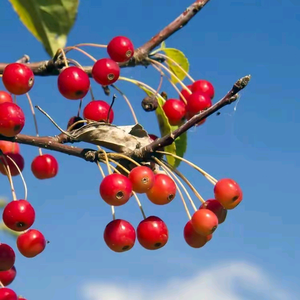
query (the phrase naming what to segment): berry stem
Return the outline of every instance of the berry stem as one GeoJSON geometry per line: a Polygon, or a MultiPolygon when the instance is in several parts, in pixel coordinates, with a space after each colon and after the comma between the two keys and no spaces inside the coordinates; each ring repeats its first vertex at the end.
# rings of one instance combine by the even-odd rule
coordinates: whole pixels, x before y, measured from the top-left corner
{"type": "MultiPolygon", "coordinates": [[[[119,167],[123,170],[128,174],[130,173],[130,171],[122,165],[116,161],[110,158],[109,157],[109,161],[117,165],[115,166],[118,167],[119,167]]],[[[103,161],[102,159],[101,161],[105,163],[104,159],[103,161]]]]}
{"type": "Polygon", "coordinates": [[[54,60],[58,58],[60,54],[61,53],[63,57],[63,60],[66,68],[67,67],[69,66],[68,61],[66,57],[66,56],[65,52],[63,48],[59,48],[56,53],[54,57],[55,58],[54,60]]]}
{"type": "Polygon", "coordinates": [[[114,93],[111,104],[108,111],[107,116],[106,123],[109,123],[109,119],[110,113],[117,97],[114,93]]]}
{"type": "Polygon", "coordinates": [[[112,206],[111,205],[112,217],[114,221],[116,219],[115,212],[115,208],[116,207],[112,206]]]}
{"type": "Polygon", "coordinates": [[[0,282],[0,286],[1,288],[5,288],[5,287],[2,282],[1,280],[0,282]]]}
{"type": "Polygon", "coordinates": [[[116,153],[107,153],[107,154],[109,158],[114,157],[112,158],[116,157],[114,158],[120,157],[125,159],[131,162],[137,166],[141,166],[140,164],[131,158],[125,155],[126,154],[116,153]]]}
{"type": "Polygon", "coordinates": [[[65,54],[72,50],[78,50],[76,51],[80,52],[85,55],[93,61],[96,62],[97,60],[97,59],[85,51],[75,46],[68,46],[70,47],[65,47],[64,50],[65,50],[65,54]]]}
{"type": "Polygon", "coordinates": [[[81,123],[85,123],[88,121],[86,120],[80,120],[74,123],[70,126],[69,126],[67,130],[70,131],[77,125],[81,123]]]}
{"type": "Polygon", "coordinates": [[[105,158],[105,162],[107,166],[108,174],[112,174],[111,166],[108,159],[108,156],[105,150],[103,150],[99,145],[98,147],[99,151],[103,153],[105,158]]]}

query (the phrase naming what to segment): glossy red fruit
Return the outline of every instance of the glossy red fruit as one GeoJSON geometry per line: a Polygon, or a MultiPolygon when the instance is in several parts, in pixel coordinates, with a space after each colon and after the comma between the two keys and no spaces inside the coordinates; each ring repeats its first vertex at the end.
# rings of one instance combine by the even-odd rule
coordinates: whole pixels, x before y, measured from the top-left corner
{"type": "Polygon", "coordinates": [[[184,228],[184,238],[187,244],[191,247],[196,248],[200,248],[204,246],[212,237],[212,234],[207,236],[204,236],[197,233],[193,227],[192,224],[191,220],[187,222],[184,228]]]}
{"type": "Polygon", "coordinates": [[[210,210],[206,209],[200,209],[193,214],[191,221],[193,227],[196,232],[204,236],[207,236],[211,234],[217,229],[218,223],[218,219],[216,215],[210,210]]]}
{"type": "Polygon", "coordinates": [[[57,81],[59,92],[66,98],[70,100],[78,100],[84,98],[87,94],[89,90],[90,86],[90,82],[89,77],[81,68],[75,66],[71,66],[64,69],[63,70],[59,75],[57,81]]]}
{"type": "Polygon", "coordinates": [[[24,231],[31,227],[33,224],[35,220],[35,211],[31,204],[28,201],[24,200],[15,200],[17,201],[12,201],[6,205],[6,206],[3,211],[2,217],[5,225],[12,230],[17,231],[24,231]]]}
{"type": "Polygon", "coordinates": [[[6,288],[1,288],[0,291],[0,300],[21,300],[19,299],[18,299],[17,295],[12,289],[6,288]]]}
{"type": "Polygon", "coordinates": [[[211,98],[212,100],[214,97],[214,95],[215,93],[213,85],[208,81],[206,80],[198,80],[193,83],[191,88],[193,93],[196,92],[200,92],[205,94],[211,98]]]}
{"type": "Polygon", "coordinates": [[[4,271],[0,271],[0,282],[5,286],[7,286],[11,284],[14,280],[16,276],[16,270],[15,266],[14,266],[9,269],[10,270],[4,271]]]}
{"type": "Polygon", "coordinates": [[[3,102],[5,103],[0,104],[0,134],[1,134],[7,137],[13,137],[17,135],[17,134],[21,132],[25,124],[25,118],[24,114],[22,110],[17,104],[8,102],[3,102]]]}
{"type": "Polygon", "coordinates": [[[223,178],[217,182],[214,188],[215,199],[221,203],[224,208],[228,209],[232,209],[236,207],[242,200],[243,199],[243,195],[242,191],[240,187],[234,180],[227,178],[223,178]]]}
{"type": "Polygon", "coordinates": [[[107,176],[103,179],[100,185],[100,194],[104,201],[110,205],[116,206],[120,206],[123,205],[128,202],[130,198],[132,195],[132,185],[129,179],[125,176],[121,174],[114,173],[107,176]]]}
{"type": "Polygon", "coordinates": [[[26,93],[30,91],[34,84],[34,75],[32,71],[27,65],[19,63],[12,63],[8,65],[4,69],[3,73],[2,80],[5,87],[10,93],[17,95],[21,95],[26,93]]]}
{"type": "Polygon", "coordinates": [[[168,229],[164,221],[159,218],[155,216],[150,216],[140,222],[137,228],[137,238],[140,244],[146,249],[151,250],[155,250],[161,248],[166,245],[166,244],[168,240],[168,229]]]}
{"type": "Polygon", "coordinates": [[[46,246],[47,242],[43,234],[39,231],[34,229],[31,229],[27,231],[18,236],[17,241],[17,246],[20,253],[24,256],[28,258],[31,258],[36,256],[42,252],[43,252],[46,246]]]}
{"type": "MultiPolygon", "coordinates": [[[[82,118],[77,116],[74,116],[70,118],[67,125],[67,129],[68,129],[74,124],[79,121],[80,121],[84,120],[82,118]]],[[[86,124],[84,122],[80,122],[82,123],[79,123],[72,127],[71,131],[74,130],[81,128],[81,127],[86,124]]]]}
{"type": "Polygon", "coordinates": [[[111,59],[115,61],[116,62],[125,62],[127,61],[133,56],[134,52],[134,47],[131,41],[127,37],[121,36],[117,36],[112,39],[109,43],[107,47],[107,51],[111,59]]]}
{"type": "Polygon", "coordinates": [[[201,111],[206,109],[212,106],[212,102],[210,98],[205,94],[204,94],[201,92],[195,92],[189,96],[187,100],[186,110],[187,112],[187,118],[190,118],[197,114],[201,111]]]}
{"type": "Polygon", "coordinates": [[[6,153],[5,158],[6,156],[6,161],[5,160],[3,157],[0,157],[0,173],[1,173],[6,176],[7,176],[6,171],[4,167],[4,163],[6,166],[6,163],[7,163],[10,169],[11,175],[12,176],[18,176],[19,174],[19,172],[15,165],[8,157],[9,156],[16,164],[22,173],[25,164],[23,156],[19,153],[6,153]]]}
{"type": "Polygon", "coordinates": [[[107,122],[107,117],[109,123],[112,123],[114,119],[114,113],[112,108],[109,112],[109,110],[110,106],[107,102],[100,100],[95,100],[90,102],[86,105],[86,106],[83,111],[83,115],[85,119],[93,120],[99,122],[107,122]],[[109,113],[109,118],[108,117],[108,111],[109,113]]]}
{"type": "Polygon", "coordinates": [[[21,296],[18,296],[18,300],[27,300],[27,299],[21,296]]]}
{"type": "Polygon", "coordinates": [[[168,175],[164,174],[156,174],[155,177],[154,184],[151,189],[147,192],[147,196],[150,201],[155,204],[160,205],[164,205],[169,203],[175,198],[176,194],[176,186],[173,180],[168,175]]]}
{"type": "Polygon", "coordinates": [[[149,136],[153,141],[157,139],[158,137],[156,135],[152,134],[148,134],[149,136]]]}
{"type": "Polygon", "coordinates": [[[92,75],[95,81],[100,84],[104,86],[110,85],[116,82],[118,79],[120,75],[120,69],[117,63],[113,60],[107,58],[103,58],[103,59],[98,60],[94,65],[92,69],[92,75]]]}
{"type": "Polygon", "coordinates": [[[7,271],[11,269],[14,265],[15,261],[15,253],[14,251],[9,245],[5,244],[1,243],[3,244],[0,244],[0,271],[7,271]]]}
{"type": "Polygon", "coordinates": [[[47,179],[55,177],[57,175],[59,167],[58,163],[55,157],[49,154],[44,154],[42,155],[36,156],[32,162],[31,167],[32,172],[36,178],[41,179],[47,179]]]}
{"type": "Polygon", "coordinates": [[[0,104],[6,102],[13,102],[13,98],[12,97],[8,92],[4,91],[0,91],[0,104]]]}
{"type": "Polygon", "coordinates": [[[139,166],[132,169],[128,177],[132,184],[133,191],[137,193],[145,193],[149,190],[151,189],[154,184],[154,182],[155,176],[153,172],[149,167],[143,166],[139,166]]]}
{"type": "Polygon", "coordinates": [[[186,106],[182,101],[175,99],[170,99],[166,101],[162,107],[167,117],[170,124],[170,125],[174,126],[178,125],[182,123],[185,117],[186,113],[186,106]]]}
{"type": "Polygon", "coordinates": [[[110,249],[116,252],[124,252],[129,250],[134,246],[136,238],[136,233],[134,227],[128,222],[124,220],[120,219],[117,219],[112,221],[108,224],[107,225],[104,231],[104,238],[105,242],[110,249]]]}
{"type": "Polygon", "coordinates": [[[217,200],[213,199],[210,199],[206,201],[202,204],[199,209],[208,209],[212,211],[217,216],[218,220],[218,224],[220,224],[224,222],[226,218],[227,214],[227,209],[224,208],[217,200]]]}
{"type": "Polygon", "coordinates": [[[18,153],[20,152],[20,148],[18,143],[11,142],[9,141],[5,141],[1,140],[0,143],[0,148],[4,154],[18,153]]]}
{"type": "Polygon", "coordinates": [[[184,96],[185,99],[187,102],[188,97],[190,96],[192,92],[191,91],[192,85],[188,85],[187,87],[190,91],[190,92],[185,89],[183,89],[182,88],[181,93],[183,96],[183,97],[181,95],[179,95],[181,101],[185,102],[183,98],[184,96]]]}

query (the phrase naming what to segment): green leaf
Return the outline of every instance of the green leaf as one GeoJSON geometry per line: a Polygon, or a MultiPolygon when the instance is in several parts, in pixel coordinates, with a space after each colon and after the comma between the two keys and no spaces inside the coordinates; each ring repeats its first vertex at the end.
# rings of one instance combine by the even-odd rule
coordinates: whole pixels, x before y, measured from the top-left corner
{"type": "MultiPolygon", "coordinates": [[[[163,99],[160,98],[162,97],[157,97],[158,105],[157,109],[155,110],[160,130],[161,134],[161,136],[164,136],[172,132],[178,128],[178,126],[171,126],[162,108],[162,107],[164,103],[163,99]]],[[[187,133],[184,133],[175,140],[175,142],[170,145],[165,147],[165,151],[183,157],[186,151],[187,147],[187,133]]],[[[181,161],[169,155],[166,155],[166,158],[169,164],[175,167],[178,167],[181,161]]],[[[148,96],[152,96],[153,92],[144,87],[140,85],[139,86],[140,88],[145,91],[148,96]]]]}
{"type": "Polygon", "coordinates": [[[76,19],[78,8],[79,0],[9,0],[20,19],[30,32],[34,35],[36,39],[42,43],[47,53],[52,57],[59,48],[65,47],[67,39],[67,36],[73,26],[76,19]]]}
{"type": "Polygon", "coordinates": [[[165,49],[166,48],[166,44],[165,41],[163,41],[160,46],[160,49],[165,49]]]}
{"type": "MultiPolygon", "coordinates": [[[[188,60],[184,54],[180,50],[173,48],[163,48],[162,51],[165,52],[166,56],[167,56],[173,60],[179,65],[182,67],[178,67],[173,61],[166,59],[166,63],[171,71],[178,77],[178,79],[182,81],[186,76],[185,72],[182,71],[181,68],[184,70],[188,73],[189,71],[189,64],[188,60]]],[[[171,78],[172,82],[176,84],[178,81],[175,77],[171,75],[171,78]]]]}
{"type": "Polygon", "coordinates": [[[5,199],[1,198],[0,199],[0,208],[4,208],[7,204],[8,203],[5,199]]]}

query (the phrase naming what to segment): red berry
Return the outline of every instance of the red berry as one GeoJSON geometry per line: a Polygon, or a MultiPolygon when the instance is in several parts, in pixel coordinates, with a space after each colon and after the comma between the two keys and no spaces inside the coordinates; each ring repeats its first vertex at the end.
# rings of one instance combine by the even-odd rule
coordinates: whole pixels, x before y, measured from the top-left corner
{"type": "Polygon", "coordinates": [[[9,245],[5,244],[0,244],[0,271],[7,271],[11,269],[14,265],[15,261],[15,253],[14,251],[9,245]]]}
{"type": "Polygon", "coordinates": [[[170,125],[175,126],[181,124],[185,117],[186,111],[186,106],[182,101],[174,99],[170,99],[166,101],[162,107],[167,117],[170,124],[170,125]]]}
{"type": "Polygon", "coordinates": [[[109,43],[107,47],[107,51],[112,60],[116,62],[125,62],[127,61],[133,56],[134,52],[134,47],[132,43],[127,37],[121,36],[117,36],[112,39],[109,43]]]}
{"type": "Polygon", "coordinates": [[[12,201],[6,205],[6,206],[3,211],[3,216],[2,214],[4,224],[9,228],[12,230],[17,231],[24,231],[31,227],[33,224],[35,220],[35,213],[34,209],[30,203],[28,201],[24,200],[15,200],[17,201],[12,201]]]}
{"type": "Polygon", "coordinates": [[[7,288],[1,288],[0,291],[0,300],[18,300],[17,294],[11,289],[7,288]]]}
{"type": "Polygon", "coordinates": [[[128,202],[130,198],[132,195],[132,185],[129,179],[125,176],[121,174],[114,173],[107,176],[103,179],[100,185],[100,194],[104,201],[110,205],[116,206],[120,206],[123,205],[128,202]]]}
{"type": "Polygon", "coordinates": [[[137,228],[137,237],[140,244],[145,248],[149,250],[155,250],[161,248],[166,245],[166,244],[168,240],[168,229],[164,221],[159,218],[155,216],[151,216],[140,222],[137,228]]]}
{"type": "Polygon", "coordinates": [[[8,270],[4,271],[0,271],[0,282],[5,286],[7,286],[13,282],[16,276],[16,270],[15,265],[8,270]]]}
{"type": "Polygon", "coordinates": [[[215,199],[221,203],[224,208],[228,209],[232,209],[236,207],[242,200],[243,198],[243,194],[241,189],[237,183],[233,180],[231,179],[225,178],[220,180],[216,183],[216,184],[214,188],[215,199]]]}
{"type": "Polygon", "coordinates": [[[72,100],[78,100],[84,98],[87,94],[89,90],[90,86],[90,82],[89,77],[81,68],[75,66],[71,66],[64,69],[63,70],[59,75],[57,80],[58,86],[58,88],[61,94],[66,98],[72,100]]]}
{"type": "Polygon", "coordinates": [[[4,140],[0,141],[0,148],[4,154],[18,153],[20,152],[20,148],[18,143],[16,143],[8,141],[2,141],[4,140]]]}
{"type": "Polygon", "coordinates": [[[152,134],[148,134],[151,140],[152,138],[153,142],[155,140],[158,138],[156,135],[152,134]]]}
{"type": "Polygon", "coordinates": [[[132,169],[128,177],[132,184],[133,191],[137,193],[145,193],[150,189],[151,189],[154,183],[154,180],[155,176],[153,172],[149,167],[143,166],[139,166],[132,169]]]}
{"type": "Polygon", "coordinates": [[[176,186],[174,182],[168,175],[164,174],[156,174],[155,177],[154,184],[151,189],[147,192],[147,196],[150,201],[155,204],[159,205],[163,205],[167,204],[173,200],[175,198],[176,194],[176,186]]]}
{"type": "MultiPolygon", "coordinates": [[[[67,125],[67,129],[71,128],[69,127],[71,126],[77,122],[80,121],[84,120],[82,118],[77,116],[74,116],[70,118],[67,125]]],[[[83,122],[79,123],[72,127],[71,131],[74,130],[81,128],[81,127],[86,123],[83,122]]]]}
{"type": "Polygon", "coordinates": [[[94,65],[92,69],[92,75],[95,81],[100,84],[104,86],[110,85],[116,82],[118,79],[120,75],[120,69],[118,65],[115,61],[112,60],[107,58],[103,58],[103,59],[98,60],[94,65]]]}
{"type": "Polygon", "coordinates": [[[184,228],[184,238],[187,244],[191,247],[196,248],[200,248],[204,246],[212,237],[212,235],[204,236],[197,233],[193,227],[192,224],[191,220],[187,222],[184,228]]]}
{"type": "Polygon", "coordinates": [[[36,178],[41,179],[47,179],[55,177],[57,175],[59,166],[57,160],[52,155],[48,154],[44,154],[42,155],[36,156],[32,162],[31,167],[32,172],[36,178]]]}
{"type": "Polygon", "coordinates": [[[27,300],[27,299],[21,296],[18,296],[18,300],[27,300]]]}
{"type": "Polygon", "coordinates": [[[192,85],[188,85],[187,87],[190,91],[185,90],[187,89],[183,89],[182,88],[181,93],[183,96],[184,97],[180,96],[182,95],[179,95],[181,101],[185,102],[183,98],[185,98],[186,102],[187,101],[188,97],[192,94],[190,92],[191,92],[192,85]]]}
{"type": "Polygon", "coordinates": [[[17,95],[22,95],[30,91],[34,84],[34,75],[32,71],[27,65],[19,63],[12,63],[8,65],[4,69],[3,73],[2,80],[5,87],[10,93],[17,95]]]}
{"type": "Polygon", "coordinates": [[[197,80],[199,81],[195,81],[192,85],[192,92],[198,92],[198,91],[205,94],[212,99],[214,98],[214,95],[215,93],[213,85],[208,81],[206,80],[197,80]]]}
{"type": "Polygon", "coordinates": [[[116,252],[124,252],[129,250],[134,246],[136,238],[136,235],[134,227],[128,222],[124,220],[120,219],[116,219],[116,220],[111,221],[106,227],[104,231],[104,238],[105,242],[110,249],[116,252]]]}
{"type": "Polygon", "coordinates": [[[201,92],[195,92],[189,96],[187,100],[186,110],[187,112],[187,118],[190,118],[197,114],[201,111],[206,109],[212,106],[212,102],[210,98],[205,94],[204,94],[201,92]]]}
{"type": "Polygon", "coordinates": [[[217,229],[218,223],[218,219],[216,215],[210,210],[206,209],[200,209],[193,214],[191,221],[192,225],[194,229],[197,233],[202,235],[207,236],[211,234],[217,229]]]}
{"type": "Polygon", "coordinates": [[[39,231],[34,229],[31,229],[27,231],[18,236],[17,241],[17,245],[18,249],[22,255],[28,258],[31,258],[36,256],[42,252],[43,252],[46,246],[47,242],[43,234],[39,231]]]}
{"type": "MultiPolygon", "coordinates": [[[[83,114],[84,118],[86,119],[93,120],[99,122],[107,122],[108,113],[109,111],[110,105],[104,101],[100,100],[96,100],[89,102],[84,109],[83,114]]],[[[109,118],[108,123],[112,123],[114,118],[114,114],[113,109],[111,109],[109,114],[109,118]]]]}
{"type": "Polygon", "coordinates": [[[8,102],[3,102],[5,103],[0,104],[0,134],[1,134],[7,137],[13,137],[20,133],[24,126],[25,122],[25,118],[24,114],[22,110],[17,104],[8,102]]]}
{"type": "Polygon", "coordinates": [[[217,200],[213,199],[210,199],[206,201],[202,204],[199,209],[208,209],[215,213],[218,219],[218,224],[220,224],[224,222],[226,218],[227,214],[227,209],[224,208],[217,200]]]}
{"type": "Polygon", "coordinates": [[[2,157],[0,157],[0,173],[7,176],[6,170],[4,166],[6,166],[6,162],[10,168],[11,176],[15,176],[19,175],[19,171],[18,170],[14,164],[7,156],[9,156],[16,164],[20,170],[22,172],[24,168],[24,164],[25,164],[23,156],[19,153],[6,153],[6,160],[2,157]]]}
{"type": "Polygon", "coordinates": [[[0,91],[0,104],[6,102],[13,102],[13,99],[11,95],[5,91],[0,91]]]}

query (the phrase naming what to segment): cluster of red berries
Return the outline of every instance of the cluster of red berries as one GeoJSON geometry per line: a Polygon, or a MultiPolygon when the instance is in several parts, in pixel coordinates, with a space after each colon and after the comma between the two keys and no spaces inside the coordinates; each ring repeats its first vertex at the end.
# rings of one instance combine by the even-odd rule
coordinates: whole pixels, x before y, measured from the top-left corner
{"type": "MultiPolygon", "coordinates": [[[[205,80],[196,80],[192,85],[188,85],[187,88],[182,90],[179,96],[180,100],[178,99],[169,99],[163,104],[163,109],[169,121],[170,125],[174,126],[182,124],[186,120],[188,120],[200,112],[212,106],[212,100],[214,97],[214,87],[209,81],[205,80]]],[[[202,125],[205,121],[205,119],[200,122],[196,125],[202,125]]]]}

